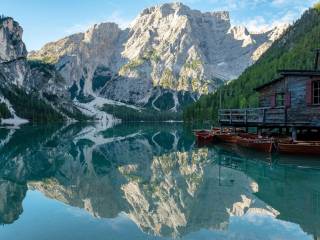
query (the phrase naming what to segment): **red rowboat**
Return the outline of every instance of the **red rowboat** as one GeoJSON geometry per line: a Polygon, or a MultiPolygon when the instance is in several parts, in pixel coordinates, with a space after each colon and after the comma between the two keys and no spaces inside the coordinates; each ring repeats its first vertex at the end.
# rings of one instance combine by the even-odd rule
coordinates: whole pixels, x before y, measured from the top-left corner
{"type": "Polygon", "coordinates": [[[239,146],[253,149],[264,152],[271,153],[273,148],[274,141],[273,139],[263,138],[257,138],[259,137],[254,138],[250,136],[249,138],[241,137],[240,136],[237,140],[237,143],[239,146]]]}
{"type": "Polygon", "coordinates": [[[218,140],[219,141],[224,143],[228,143],[235,144],[237,143],[239,137],[237,137],[239,136],[234,134],[228,133],[217,133],[216,136],[218,140]]]}
{"type": "Polygon", "coordinates": [[[195,135],[197,139],[197,141],[206,142],[212,142],[214,139],[214,133],[213,135],[212,131],[208,130],[199,130],[201,131],[197,131],[196,130],[195,135]]]}
{"type": "Polygon", "coordinates": [[[316,155],[320,155],[320,142],[306,141],[298,141],[294,142],[290,142],[292,143],[284,142],[279,142],[278,145],[278,149],[280,153],[293,154],[299,154],[316,155]]]}

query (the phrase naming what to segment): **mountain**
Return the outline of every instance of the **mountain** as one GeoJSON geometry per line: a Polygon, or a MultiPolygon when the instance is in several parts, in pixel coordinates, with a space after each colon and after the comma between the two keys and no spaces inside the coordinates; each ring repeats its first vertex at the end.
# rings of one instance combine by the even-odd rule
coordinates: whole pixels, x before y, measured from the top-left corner
{"type": "Polygon", "coordinates": [[[277,75],[277,69],[300,69],[309,70],[314,68],[314,58],[315,54],[314,50],[320,48],[320,43],[319,39],[320,33],[320,7],[316,7],[308,10],[303,14],[301,18],[292,25],[287,30],[262,56],[256,63],[244,71],[244,72],[239,78],[220,88],[218,92],[201,97],[199,101],[184,110],[184,121],[202,121],[209,120],[217,123],[217,115],[220,103],[222,103],[222,108],[237,108],[254,107],[258,106],[258,98],[257,94],[253,89],[258,86],[273,80],[277,75]]]}
{"type": "Polygon", "coordinates": [[[58,71],[55,70],[55,67],[48,64],[33,61],[28,63],[27,58],[27,53],[25,45],[22,40],[22,36],[23,30],[16,21],[9,17],[1,17],[0,20],[0,124],[9,124],[18,125],[29,121],[38,122],[58,121],[85,118],[78,109],[76,109],[70,100],[68,91],[65,88],[65,82],[58,71]]]}
{"type": "Polygon", "coordinates": [[[66,81],[65,87],[69,89],[73,99],[82,102],[88,102],[97,97],[121,102],[153,110],[157,112],[162,111],[176,112],[180,110],[186,105],[192,103],[202,94],[213,92],[224,82],[236,78],[249,66],[254,63],[283,32],[286,27],[278,27],[267,32],[259,33],[251,33],[244,27],[231,26],[229,12],[216,12],[204,13],[190,8],[180,3],[172,3],[149,8],[144,10],[132,23],[129,28],[122,30],[115,23],[105,23],[97,24],[84,33],[77,33],[46,45],[40,50],[29,54],[29,59],[38,60],[52,64],[66,81]]]}
{"type": "MultiPolygon", "coordinates": [[[[121,212],[126,214],[142,231],[153,235],[167,237],[181,237],[203,229],[226,230],[233,216],[243,216],[247,214],[260,213],[274,218],[279,215],[278,211],[267,205],[256,196],[259,186],[256,182],[241,171],[216,164],[220,156],[217,149],[194,149],[194,140],[192,135],[188,139],[181,125],[151,125],[147,126],[120,126],[108,131],[100,131],[94,127],[77,125],[59,128],[51,125],[45,132],[42,125],[34,128],[27,126],[19,130],[0,129],[0,143],[3,138],[8,139],[1,148],[0,165],[0,220],[2,224],[15,222],[23,211],[22,202],[26,195],[27,189],[40,191],[47,197],[77,208],[82,208],[97,218],[116,218],[121,212]],[[33,136],[32,141],[20,141],[27,136],[33,136]]],[[[246,163],[251,171],[258,170],[256,174],[261,175],[261,170],[254,161],[246,163]]],[[[237,157],[242,162],[245,158],[237,157]]]]}
{"type": "MultiPolygon", "coordinates": [[[[249,219],[248,226],[253,227],[252,219],[259,225],[267,226],[266,231],[257,231],[265,234],[272,222],[260,223],[264,217],[277,219],[286,230],[293,223],[299,225],[303,231],[317,239],[320,235],[320,223],[316,200],[320,191],[320,176],[314,161],[306,161],[301,157],[286,156],[275,159],[278,161],[270,166],[270,156],[252,152],[234,151],[227,147],[219,146],[212,148],[195,148],[194,135],[179,124],[151,124],[119,125],[106,131],[97,129],[93,126],[81,124],[72,124],[65,126],[52,125],[24,126],[19,129],[0,128],[0,224],[19,223],[20,219],[28,219],[29,214],[35,215],[31,208],[22,203],[30,201],[27,190],[36,190],[42,192],[45,196],[70,206],[83,209],[97,219],[117,219],[119,214],[123,213],[143,231],[152,235],[174,238],[203,239],[203,235],[195,237],[194,233],[207,229],[224,233],[220,239],[233,239],[236,234],[233,230],[230,238],[225,234],[235,227],[234,221],[241,221],[241,217],[249,219]],[[263,218],[249,218],[253,214],[263,218]]],[[[243,239],[248,239],[248,231],[242,231],[243,239]]],[[[282,239],[294,239],[284,234],[282,239]]],[[[296,237],[297,231],[291,233],[296,237]]]]}

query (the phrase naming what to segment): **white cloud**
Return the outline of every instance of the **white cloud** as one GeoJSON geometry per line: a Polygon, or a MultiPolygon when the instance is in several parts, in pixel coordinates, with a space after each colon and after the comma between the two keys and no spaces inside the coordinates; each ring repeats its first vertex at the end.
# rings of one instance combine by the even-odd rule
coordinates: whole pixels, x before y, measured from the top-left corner
{"type": "Polygon", "coordinates": [[[277,26],[293,24],[296,19],[298,19],[301,14],[307,9],[303,8],[300,9],[296,11],[290,10],[277,14],[271,18],[267,18],[262,16],[257,16],[251,19],[246,20],[235,25],[242,25],[246,26],[249,31],[252,32],[260,32],[269,30],[277,26]]]}
{"type": "Polygon", "coordinates": [[[305,7],[312,7],[313,5],[314,4],[320,0],[272,0],[271,4],[276,7],[283,8],[281,7],[288,6],[294,6],[300,8],[304,6],[305,7]]]}
{"type": "Polygon", "coordinates": [[[287,0],[273,0],[272,3],[272,4],[276,6],[280,6],[287,3],[287,0]]]}
{"type": "Polygon", "coordinates": [[[105,20],[108,22],[114,22],[118,24],[120,28],[127,28],[132,21],[132,19],[128,19],[124,17],[123,16],[120,11],[115,11],[105,20]]]}
{"type": "Polygon", "coordinates": [[[91,23],[80,24],[76,24],[66,29],[65,28],[65,33],[70,35],[71,34],[82,32],[86,31],[88,29],[93,25],[94,25],[94,22],[89,22],[91,23]]]}
{"type": "Polygon", "coordinates": [[[267,22],[263,16],[256,16],[256,17],[240,24],[246,26],[247,29],[251,32],[260,32],[269,30],[271,27],[267,22]]]}
{"type": "Polygon", "coordinates": [[[103,22],[113,22],[118,24],[120,28],[124,29],[128,27],[131,21],[131,20],[124,17],[123,16],[120,11],[113,11],[109,16],[101,20],[92,20],[85,23],[80,24],[76,24],[66,29],[65,28],[65,33],[68,34],[72,34],[81,32],[85,32],[87,30],[92,26],[95,24],[103,22]]]}
{"type": "Polygon", "coordinates": [[[277,25],[286,24],[292,24],[295,20],[296,19],[299,17],[297,16],[301,14],[300,13],[296,14],[298,13],[291,11],[287,11],[280,19],[276,19],[272,21],[271,26],[273,27],[277,25]]]}

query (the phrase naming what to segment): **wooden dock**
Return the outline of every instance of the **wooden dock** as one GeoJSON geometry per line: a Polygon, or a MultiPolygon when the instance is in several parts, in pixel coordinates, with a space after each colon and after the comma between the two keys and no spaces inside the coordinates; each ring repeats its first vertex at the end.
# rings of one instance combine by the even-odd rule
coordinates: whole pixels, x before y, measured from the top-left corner
{"type": "Polygon", "coordinates": [[[237,126],[242,127],[253,126],[278,125],[276,126],[283,125],[287,125],[287,112],[285,107],[279,107],[275,108],[267,107],[263,107],[259,108],[235,109],[219,109],[219,120],[220,124],[227,126],[237,126]]]}

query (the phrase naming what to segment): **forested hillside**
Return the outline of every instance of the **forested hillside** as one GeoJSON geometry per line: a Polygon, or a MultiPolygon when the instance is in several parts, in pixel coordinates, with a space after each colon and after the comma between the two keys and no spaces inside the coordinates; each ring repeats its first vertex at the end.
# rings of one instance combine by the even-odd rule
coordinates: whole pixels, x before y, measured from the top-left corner
{"type": "Polygon", "coordinates": [[[205,121],[216,122],[218,110],[221,102],[221,108],[235,108],[256,107],[258,103],[258,95],[253,89],[260,85],[270,81],[276,77],[278,69],[312,69],[314,64],[314,50],[320,48],[320,3],[313,8],[305,12],[300,19],[291,26],[288,29],[280,39],[276,41],[268,51],[253,65],[246,70],[238,79],[234,80],[223,86],[216,92],[212,94],[203,96],[195,103],[186,108],[183,113],[184,121],[190,122],[193,121],[205,121]]]}

